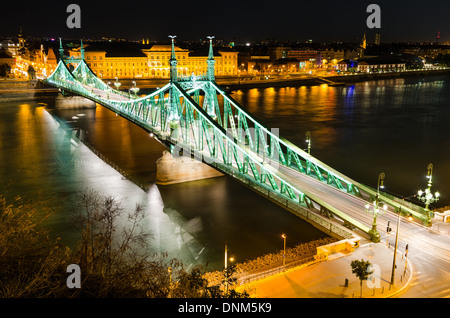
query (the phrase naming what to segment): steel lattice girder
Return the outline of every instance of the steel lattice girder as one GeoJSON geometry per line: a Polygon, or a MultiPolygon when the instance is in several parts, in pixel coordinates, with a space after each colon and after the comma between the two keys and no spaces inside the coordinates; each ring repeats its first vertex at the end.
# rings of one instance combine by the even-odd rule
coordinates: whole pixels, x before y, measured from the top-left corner
{"type": "MultiPolygon", "coordinates": [[[[269,156],[273,160],[277,159],[284,165],[291,166],[291,160],[293,156],[297,169],[302,173],[309,173],[312,169],[319,180],[334,184],[340,189],[345,189],[342,185],[342,180],[326,169],[327,179],[323,177],[323,170],[301,151],[290,146],[270,132],[239,107],[238,104],[212,82],[190,89],[189,93],[195,92],[196,101],[193,102],[198,105],[198,91],[202,88],[205,92],[205,97],[203,109],[216,117],[212,117],[226,130],[229,121],[231,128],[232,134],[238,144],[243,144],[247,140],[252,151],[259,153],[261,144],[263,145],[263,154],[269,156]],[[221,94],[224,98],[223,127],[221,118],[217,94],[221,94]],[[255,131],[254,137],[251,135],[247,119],[254,123],[255,131]],[[237,126],[234,122],[233,107],[235,110],[238,121],[237,126]],[[305,161],[306,166],[305,170],[299,156],[305,161]],[[285,146],[287,150],[285,155],[281,145],[285,146]],[[274,156],[277,151],[278,158],[274,156]]],[[[154,125],[158,116],[163,131],[167,131],[170,119],[175,116],[181,118],[180,126],[185,128],[182,134],[184,138],[188,138],[189,123],[191,123],[194,117],[191,109],[187,108],[185,104],[180,105],[179,94],[175,92],[166,85],[158,91],[144,97],[126,101],[114,102],[112,104],[132,113],[137,117],[142,117],[145,108],[154,104],[154,95],[159,95],[158,101],[159,111],[147,111],[147,113],[153,114],[151,124],[154,125]],[[163,105],[163,101],[168,100],[163,95],[169,90],[170,99],[163,105]],[[186,117],[182,116],[184,110],[186,117]]],[[[89,92],[86,87],[77,85],[81,80],[100,90],[107,90],[117,94],[118,91],[112,89],[97,77],[83,60],[78,65],[72,75],[64,63],[60,62],[56,70],[48,80],[53,82],[57,78],[66,85],[60,85],[68,89],[73,89],[76,85],[78,90],[85,95],[93,94],[93,91],[89,92]],[[73,84],[66,84],[69,79],[73,79],[73,84]]],[[[197,126],[198,135],[193,134],[193,138],[196,143],[196,148],[202,148],[203,138],[203,131],[206,126],[203,122],[201,127],[197,126]]],[[[353,191],[358,194],[357,188],[346,181],[348,191],[353,191]]],[[[214,149],[208,134],[206,135],[208,147],[214,149]]],[[[185,91],[180,86],[178,91],[185,91]]]]}
{"type": "Polygon", "coordinates": [[[291,158],[294,158],[295,166],[293,167],[300,172],[306,174],[311,174],[321,181],[337,187],[337,188],[360,196],[359,189],[350,181],[345,178],[302,150],[277,136],[259,123],[239,106],[227,93],[222,90],[213,82],[209,82],[207,85],[199,86],[188,91],[190,94],[194,93],[198,101],[198,91],[202,89],[205,93],[205,101],[203,107],[205,109],[215,107],[215,116],[213,118],[223,127],[227,130],[230,128],[232,134],[236,139],[239,144],[243,145],[248,142],[250,149],[257,154],[261,154],[261,146],[263,147],[262,152],[263,156],[268,156],[271,160],[275,160],[285,166],[292,166],[291,158]],[[217,98],[210,105],[206,105],[206,96],[210,96],[213,88],[215,96],[220,95],[223,97],[223,110],[221,113],[217,98]],[[254,133],[252,133],[249,126],[249,122],[253,125],[254,133]],[[224,114],[222,119],[220,114],[224,114]],[[237,119],[237,124],[234,120],[237,119]],[[283,147],[286,149],[284,152],[283,147]]]}
{"type": "MultiPolygon", "coordinates": [[[[234,101],[225,95],[223,118],[222,124],[217,120],[221,115],[217,98],[209,98],[209,103],[213,103],[216,116],[212,117],[206,112],[213,106],[207,103],[204,110],[198,103],[198,89],[208,87],[204,84],[187,91],[176,82],[169,83],[160,89],[147,96],[133,99],[131,95],[112,89],[95,76],[89,68],[81,62],[77,68],[76,75],[85,79],[88,78],[91,84],[89,88],[72,75],[65,64],[60,62],[54,73],[48,78],[47,82],[61,88],[86,97],[104,105],[141,126],[150,130],[162,139],[175,143],[190,145],[194,152],[201,152],[206,153],[208,157],[217,159],[211,164],[225,171],[229,171],[232,176],[239,178],[250,178],[259,185],[272,191],[298,204],[312,207],[312,201],[323,204],[319,198],[304,193],[278,176],[275,169],[269,165],[263,165],[257,155],[262,145],[262,152],[273,157],[277,152],[282,163],[286,165],[291,163],[291,157],[295,161],[300,171],[305,170],[299,158],[302,154],[294,148],[287,146],[287,153],[283,152],[281,145],[286,146],[285,142],[272,134],[267,134],[268,130],[260,125],[239,108],[234,101]],[[174,123],[185,130],[176,136],[172,135],[171,127],[174,123]],[[254,139],[251,139],[247,119],[254,123],[256,132],[254,139]],[[244,139],[236,129],[233,112],[234,107],[238,122],[237,126],[244,130],[244,139]],[[109,93],[128,98],[127,100],[116,100],[109,98],[109,93]],[[231,125],[233,134],[226,133],[228,121],[231,125]],[[168,115],[173,114],[175,110],[177,116],[168,120],[168,115]],[[249,140],[249,147],[245,146],[245,134],[249,140]],[[94,93],[93,87],[101,92],[94,93]],[[192,92],[197,100],[191,99],[192,92]],[[107,93],[106,98],[100,93],[107,93]]],[[[354,224],[358,223],[332,207],[326,207],[333,213],[354,224]]],[[[223,95],[214,83],[210,81],[208,85],[223,95]]],[[[329,174],[328,178],[337,184],[335,175],[329,174]]],[[[314,170],[318,171],[317,165],[310,162],[308,166],[313,166],[314,170]]],[[[348,184],[348,191],[355,187],[348,184]]],[[[360,228],[365,231],[365,227],[360,224],[360,228]]]]}

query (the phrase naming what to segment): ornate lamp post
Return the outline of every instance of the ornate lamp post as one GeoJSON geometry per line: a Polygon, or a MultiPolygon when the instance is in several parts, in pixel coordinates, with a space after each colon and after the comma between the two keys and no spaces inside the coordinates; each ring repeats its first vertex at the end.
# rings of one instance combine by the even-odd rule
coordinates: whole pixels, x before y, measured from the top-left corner
{"type": "Polygon", "coordinates": [[[129,89],[136,95],[134,96],[136,96],[140,89],[137,87],[136,88],[136,83],[137,82],[133,81],[134,86],[129,89]]]}
{"type": "Polygon", "coordinates": [[[118,77],[115,77],[116,81],[115,83],[114,81],[114,86],[116,86],[116,89],[119,90],[119,89],[121,85],[122,84],[118,81],[118,77]]]}
{"type": "Polygon", "coordinates": [[[427,218],[427,224],[431,226],[431,218],[429,208],[429,204],[433,203],[439,200],[440,193],[435,191],[434,196],[431,192],[432,180],[432,176],[433,164],[431,163],[427,166],[428,172],[428,176],[427,174],[428,182],[428,188],[423,191],[419,190],[417,196],[419,200],[425,203],[425,210],[427,218]]]}
{"type": "Polygon", "coordinates": [[[224,265],[224,269],[225,291],[225,295],[228,295],[229,283],[229,279],[232,272],[229,268],[228,270],[228,260],[232,263],[235,261],[234,257],[232,257],[228,258],[228,252],[227,245],[225,242],[225,250],[224,265]]]}
{"type": "Polygon", "coordinates": [[[371,234],[372,241],[377,242],[381,241],[380,240],[380,235],[378,231],[377,230],[377,226],[376,221],[378,214],[386,212],[387,208],[388,208],[386,204],[381,204],[381,202],[379,202],[379,190],[380,188],[384,188],[384,184],[383,182],[385,175],[383,172],[379,174],[378,180],[377,191],[374,202],[370,205],[369,203],[365,205],[366,212],[372,213],[374,217],[371,230],[369,232],[370,236],[371,234]]]}
{"type": "Polygon", "coordinates": [[[308,145],[307,152],[308,150],[308,154],[310,154],[311,144],[311,135],[310,131],[307,131],[306,134],[306,141],[308,145]]]}

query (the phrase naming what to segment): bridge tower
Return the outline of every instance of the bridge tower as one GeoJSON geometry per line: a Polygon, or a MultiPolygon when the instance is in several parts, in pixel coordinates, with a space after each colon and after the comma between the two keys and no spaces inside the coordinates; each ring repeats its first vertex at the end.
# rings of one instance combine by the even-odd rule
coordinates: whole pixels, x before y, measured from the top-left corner
{"type": "Polygon", "coordinates": [[[80,54],[81,52],[81,60],[84,60],[84,51],[83,42],[81,38],[80,54]]]}
{"type": "Polygon", "coordinates": [[[173,82],[177,82],[177,60],[175,55],[174,42],[174,38],[177,36],[170,36],[172,35],[168,36],[171,38],[171,56],[169,60],[170,68],[170,81],[173,82]]]}
{"type": "Polygon", "coordinates": [[[214,57],[212,43],[212,38],[213,40],[214,36],[208,36],[209,40],[210,40],[209,51],[207,62],[207,77],[209,81],[215,81],[215,62],[214,57]]]}
{"type": "MultiPolygon", "coordinates": [[[[169,92],[168,108],[167,119],[168,122],[175,121],[179,120],[178,111],[179,98],[177,98],[178,95],[176,94],[174,85],[171,85],[169,92]]],[[[178,82],[177,73],[177,60],[175,55],[174,40],[176,36],[168,35],[171,39],[171,56],[169,60],[170,68],[170,83],[173,84],[178,82]]]]}
{"type": "Polygon", "coordinates": [[[59,54],[60,60],[64,60],[64,50],[62,45],[62,41],[60,37],[59,39],[59,54]]]}
{"type": "Polygon", "coordinates": [[[209,42],[209,50],[207,62],[207,71],[206,76],[208,83],[205,89],[205,93],[204,108],[206,108],[208,115],[214,118],[216,117],[216,109],[218,101],[217,100],[217,94],[212,84],[215,80],[215,63],[213,49],[212,40],[215,36],[208,36],[209,42]]]}

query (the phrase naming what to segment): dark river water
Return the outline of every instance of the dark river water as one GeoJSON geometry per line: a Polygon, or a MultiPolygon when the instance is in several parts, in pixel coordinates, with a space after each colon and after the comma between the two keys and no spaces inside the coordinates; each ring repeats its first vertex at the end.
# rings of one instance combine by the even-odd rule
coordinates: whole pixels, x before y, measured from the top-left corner
{"type": "MultiPolygon", "coordinates": [[[[78,240],[78,233],[67,219],[82,212],[77,204],[80,192],[90,189],[104,195],[111,195],[121,202],[125,210],[133,209],[136,204],[141,204],[147,213],[143,224],[152,232],[151,245],[155,251],[164,251],[188,264],[208,264],[209,269],[223,267],[224,247],[226,242],[230,253],[239,261],[284,248],[281,233],[286,233],[288,246],[327,236],[314,227],[258,195],[227,176],[168,186],[155,185],[156,162],[165,148],[143,130],[100,105],[95,109],[49,111],[37,101],[0,103],[0,191],[8,196],[20,195],[28,199],[46,200],[55,213],[48,222],[53,236],[58,236],[70,247],[78,240]],[[76,138],[71,138],[81,131],[82,137],[96,149],[97,156],[76,138]],[[123,177],[114,167],[127,174],[130,179],[146,186],[145,190],[123,177]]],[[[312,137],[311,153],[332,167],[358,181],[375,187],[379,172],[386,172],[385,185],[388,192],[407,197],[426,187],[427,164],[433,163],[433,190],[441,193],[440,201],[433,206],[449,205],[450,175],[450,76],[431,77],[370,81],[339,87],[322,86],[251,89],[234,91],[232,96],[262,123],[269,128],[279,128],[280,135],[302,148],[306,148],[305,135],[309,129],[312,137]]]]}

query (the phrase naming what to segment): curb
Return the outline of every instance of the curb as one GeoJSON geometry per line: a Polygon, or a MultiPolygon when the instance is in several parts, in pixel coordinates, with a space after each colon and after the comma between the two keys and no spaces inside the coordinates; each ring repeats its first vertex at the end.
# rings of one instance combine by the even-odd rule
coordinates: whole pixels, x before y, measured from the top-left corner
{"type": "Polygon", "coordinates": [[[384,297],[382,298],[389,298],[394,296],[402,292],[407,288],[408,288],[413,276],[413,268],[412,263],[410,260],[408,263],[408,266],[410,273],[409,277],[407,281],[400,289],[396,291],[391,294],[384,297]]]}

